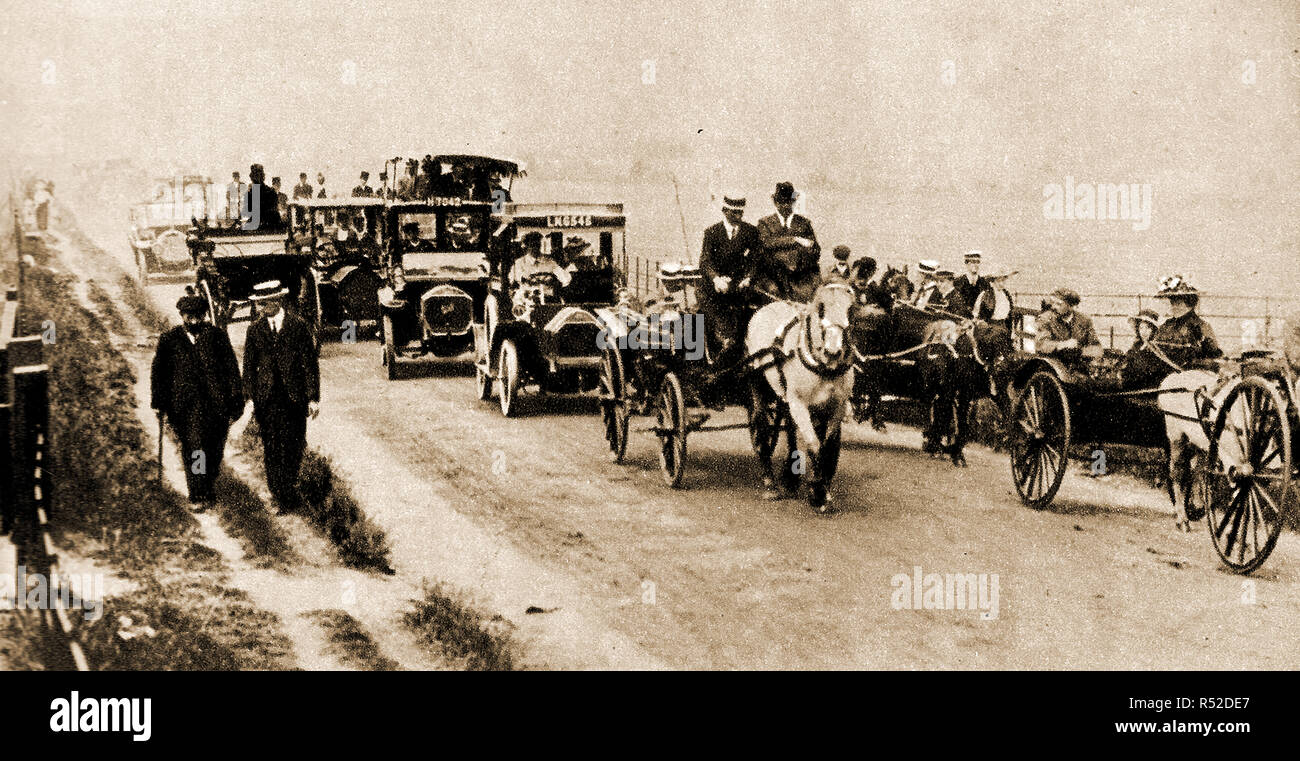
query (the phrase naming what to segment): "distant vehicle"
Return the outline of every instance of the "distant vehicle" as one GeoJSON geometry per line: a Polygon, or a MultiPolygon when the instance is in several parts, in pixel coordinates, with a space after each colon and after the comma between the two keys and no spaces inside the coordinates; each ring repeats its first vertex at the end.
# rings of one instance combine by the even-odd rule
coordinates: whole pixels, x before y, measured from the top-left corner
{"type": "Polygon", "coordinates": [[[151,277],[187,277],[193,270],[193,261],[186,243],[186,235],[193,219],[204,219],[208,214],[206,193],[210,183],[209,178],[195,175],[176,178],[158,179],[153,200],[132,206],[130,210],[130,242],[139,279],[143,283],[148,283],[151,277]]]}
{"type": "Polygon", "coordinates": [[[625,218],[622,204],[509,204],[494,218],[493,279],[485,302],[484,319],[475,325],[476,381],[479,399],[486,401],[497,391],[502,413],[508,417],[517,414],[519,392],[525,385],[536,384],[541,392],[576,393],[599,389],[604,353],[598,338],[603,328],[595,310],[611,307],[618,301],[619,278],[614,263],[625,258],[625,218]],[[511,271],[517,252],[517,241],[529,233],[541,236],[543,255],[554,261],[558,272],[537,272],[512,282],[511,271]]]}
{"type": "Polygon", "coordinates": [[[379,273],[383,240],[384,201],[379,198],[354,198],[308,199],[293,201],[289,204],[289,249],[310,256],[313,284],[322,326],[349,328],[357,335],[361,330],[378,331],[381,315],[378,292],[385,283],[379,273]]]}
{"type": "Polygon", "coordinates": [[[376,189],[378,197],[402,201],[429,201],[433,199],[453,197],[464,200],[494,204],[494,211],[500,212],[504,204],[511,202],[514,182],[527,174],[524,164],[513,160],[473,154],[428,154],[439,176],[432,179],[425,178],[415,188],[403,183],[409,176],[406,167],[406,160],[415,159],[420,165],[420,174],[424,172],[422,156],[396,157],[384,163],[389,179],[387,185],[376,189]]]}

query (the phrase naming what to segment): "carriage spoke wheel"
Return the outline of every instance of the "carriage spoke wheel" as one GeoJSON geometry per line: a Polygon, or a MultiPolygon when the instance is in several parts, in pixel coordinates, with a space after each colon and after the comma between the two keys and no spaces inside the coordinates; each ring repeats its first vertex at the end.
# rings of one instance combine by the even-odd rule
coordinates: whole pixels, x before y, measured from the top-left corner
{"type": "Polygon", "coordinates": [[[1070,415],[1066,395],[1058,379],[1050,373],[1041,370],[1031,376],[1013,405],[1009,438],[1009,446],[1013,480],[1023,503],[1037,510],[1049,505],[1059,489],[1066,470],[1071,431],[1070,415]]]}
{"type": "Polygon", "coordinates": [[[1292,478],[1292,432],[1285,404],[1277,389],[1263,378],[1253,377],[1244,380],[1229,393],[1216,417],[1208,461],[1209,498],[1206,511],[1208,528],[1216,551],[1223,563],[1236,573],[1247,574],[1259,568],[1272,552],[1281,530],[1285,511],[1295,507],[1296,491],[1292,478]]]}
{"type": "Polygon", "coordinates": [[[671,488],[681,488],[685,466],[687,433],[685,401],[680,383],[675,373],[668,372],[663,379],[656,404],[656,424],[655,429],[660,445],[659,459],[664,480],[671,488]]]}
{"type": "Polygon", "coordinates": [[[629,416],[624,364],[617,348],[605,348],[600,378],[601,400],[601,413],[605,436],[613,462],[621,462],[625,456],[628,438],[629,416]]]}

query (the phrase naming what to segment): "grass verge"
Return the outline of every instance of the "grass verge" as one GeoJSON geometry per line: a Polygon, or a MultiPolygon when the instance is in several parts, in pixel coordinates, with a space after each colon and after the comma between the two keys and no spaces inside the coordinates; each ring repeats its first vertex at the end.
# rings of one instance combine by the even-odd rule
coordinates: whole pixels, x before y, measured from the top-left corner
{"type": "MultiPolygon", "coordinates": [[[[305,453],[299,472],[299,490],[303,498],[306,520],[326,536],[336,548],[342,561],[350,567],[377,571],[389,575],[395,573],[390,564],[390,550],[385,533],[364,514],[345,481],[336,475],[331,459],[309,448],[305,453]]],[[[237,444],[259,474],[265,477],[259,428],[254,420],[249,422],[237,444]]]]}
{"type": "Polygon", "coordinates": [[[347,664],[366,671],[392,671],[401,670],[400,664],[382,655],[373,640],[356,619],[342,610],[332,609],[311,611],[302,615],[318,624],[326,631],[329,643],[328,651],[347,664]]]}
{"type": "Polygon", "coordinates": [[[404,624],[413,630],[425,643],[439,649],[449,658],[462,664],[467,671],[514,671],[516,645],[510,633],[510,624],[500,615],[488,617],[459,600],[457,596],[440,583],[423,589],[423,598],[412,601],[414,607],[403,616],[404,624]]]}

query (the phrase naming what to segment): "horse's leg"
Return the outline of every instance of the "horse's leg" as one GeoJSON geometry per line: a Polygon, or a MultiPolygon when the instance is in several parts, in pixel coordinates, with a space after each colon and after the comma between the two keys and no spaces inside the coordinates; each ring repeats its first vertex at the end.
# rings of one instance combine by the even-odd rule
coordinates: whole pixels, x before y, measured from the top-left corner
{"type": "Polygon", "coordinates": [[[1185,436],[1180,433],[1171,437],[1169,441],[1170,446],[1169,450],[1168,473],[1171,493],[1174,504],[1176,528],[1184,532],[1190,532],[1190,521],[1187,514],[1186,503],[1185,478],[1189,468],[1188,446],[1185,436]]]}
{"type": "Polygon", "coordinates": [[[777,481],[772,462],[772,455],[780,431],[772,428],[781,421],[772,421],[768,411],[771,404],[771,392],[765,377],[750,379],[751,397],[751,445],[760,465],[765,499],[778,499],[782,496],[778,491],[776,485],[777,481]]]}
{"type": "Polygon", "coordinates": [[[953,402],[954,416],[953,424],[954,428],[953,440],[949,448],[950,459],[956,467],[967,467],[967,462],[964,456],[964,448],[968,435],[968,416],[971,404],[969,392],[959,386],[956,390],[953,402]]]}
{"type": "Polygon", "coordinates": [[[818,462],[820,454],[820,441],[817,435],[817,431],[808,408],[801,400],[794,398],[788,400],[789,412],[795,427],[796,441],[804,463],[803,480],[807,488],[809,504],[821,511],[825,501],[825,486],[820,483],[818,462]]]}

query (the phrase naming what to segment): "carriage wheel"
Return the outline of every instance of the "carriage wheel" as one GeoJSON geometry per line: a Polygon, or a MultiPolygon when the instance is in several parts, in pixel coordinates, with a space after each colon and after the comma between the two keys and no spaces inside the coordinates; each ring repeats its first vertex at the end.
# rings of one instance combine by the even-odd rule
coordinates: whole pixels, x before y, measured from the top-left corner
{"type": "Polygon", "coordinates": [[[512,417],[518,412],[518,396],[520,383],[517,346],[511,339],[505,339],[501,344],[499,355],[498,370],[497,374],[500,384],[499,404],[502,414],[506,417],[512,417]]]}
{"type": "Polygon", "coordinates": [[[383,363],[386,369],[386,378],[391,381],[397,379],[397,362],[395,340],[391,315],[385,313],[382,319],[383,347],[383,363]]]}
{"type": "Polygon", "coordinates": [[[680,488],[683,478],[686,454],[686,413],[684,397],[680,383],[675,373],[669,372],[664,376],[656,406],[656,430],[660,443],[660,458],[661,470],[665,481],[671,488],[680,488]]]}
{"type": "Polygon", "coordinates": [[[208,316],[213,325],[224,330],[227,327],[224,319],[224,308],[219,306],[214,298],[208,281],[206,279],[199,282],[202,293],[208,304],[208,316]]]}
{"type": "Polygon", "coordinates": [[[1247,574],[1259,568],[1272,552],[1281,530],[1285,511],[1294,507],[1296,493],[1292,480],[1291,430],[1285,404],[1277,389],[1262,378],[1251,377],[1245,379],[1228,394],[1216,418],[1208,460],[1209,497],[1206,511],[1208,528],[1216,551],[1224,564],[1236,573],[1247,574]]]}
{"type": "Polygon", "coordinates": [[[621,462],[625,455],[628,438],[629,416],[624,364],[619,350],[614,347],[606,347],[604,354],[600,377],[601,413],[606,439],[614,462],[621,462]]]}
{"type": "Polygon", "coordinates": [[[1014,484],[1023,503],[1038,510],[1049,505],[1060,487],[1066,470],[1071,431],[1070,413],[1065,392],[1058,379],[1050,372],[1038,371],[1031,376],[1013,404],[1008,442],[1014,484]]]}

